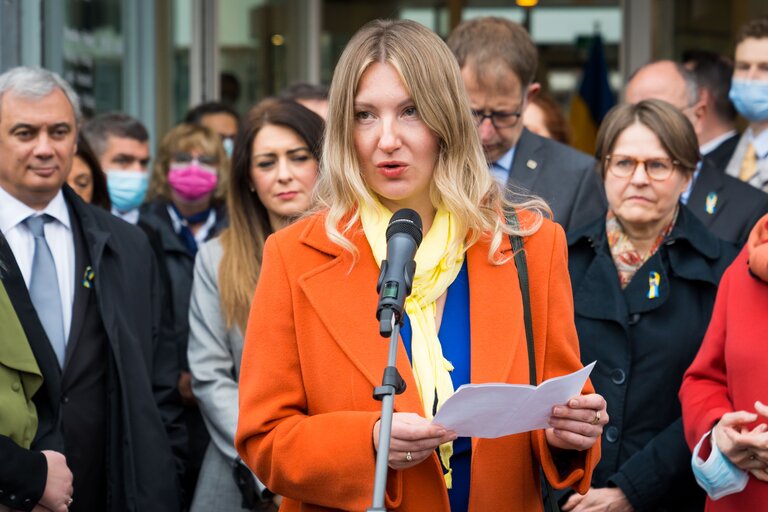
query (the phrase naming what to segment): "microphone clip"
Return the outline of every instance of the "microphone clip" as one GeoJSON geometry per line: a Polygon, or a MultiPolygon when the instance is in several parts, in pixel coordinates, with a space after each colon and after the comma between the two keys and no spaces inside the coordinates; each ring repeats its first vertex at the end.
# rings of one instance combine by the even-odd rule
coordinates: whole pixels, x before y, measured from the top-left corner
{"type": "Polygon", "coordinates": [[[380,297],[377,313],[377,317],[380,325],[379,329],[381,337],[390,337],[395,325],[396,324],[402,327],[405,318],[403,314],[405,298],[409,296],[411,292],[415,273],[416,265],[415,261],[411,260],[404,265],[404,273],[402,282],[404,289],[401,289],[401,282],[395,279],[389,279],[385,281],[385,276],[387,276],[388,264],[387,260],[383,260],[381,264],[381,270],[377,284],[376,289],[380,297]]]}

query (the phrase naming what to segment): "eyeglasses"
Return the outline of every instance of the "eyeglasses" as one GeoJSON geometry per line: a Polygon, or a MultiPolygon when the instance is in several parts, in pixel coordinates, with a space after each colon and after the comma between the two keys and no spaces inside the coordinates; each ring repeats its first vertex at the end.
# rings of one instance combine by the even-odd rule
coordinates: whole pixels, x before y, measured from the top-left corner
{"type": "Polygon", "coordinates": [[[512,127],[516,125],[522,114],[522,112],[507,112],[491,111],[488,113],[472,109],[471,112],[477,126],[479,127],[485,119],[490,119],[491,123],[496,129],[512,127]]]}
{"type": "Polygon", "coordinates": [[[607,169],[615,176],[621,178],[626,178],[632,176],[637,168],[638,164],[642,163],[646,174],[651,180],[658,181],[663,181],[669,178],[676,167],[680,165],[680,162],[669,158],[659,158],[639,159],[634,157],[623,155],[614,154],[605,156],[607,169]]]}
{"type": "Polygon", "coordinates": [[[188,152],[177,152],[172,155],[172,161],[180,163],[189,163],[196,160],[201,164],[214,166],[218,164],[218,158],[213,155],[207,155],[203,154],[196,157],[188,152]]]}

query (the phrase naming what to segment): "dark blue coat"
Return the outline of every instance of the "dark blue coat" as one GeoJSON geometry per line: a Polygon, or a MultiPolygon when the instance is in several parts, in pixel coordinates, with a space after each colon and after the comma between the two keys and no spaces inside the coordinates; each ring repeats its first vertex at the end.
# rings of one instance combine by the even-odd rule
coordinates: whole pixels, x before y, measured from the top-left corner
{"type": "Polygon", "coordinates": [[[582,360],[585,364],[596,360],[597,364],[591,376],[595,389],[607,399],[610,422],[605,426],[602,438],[602,456],[593,476],[593,487],[619,486],[636,510],[671,511],[702,510],[704,495],[695,482],[690,467],[691,455],[683,435],[680,404],[677,397],[684,373],[696,355],[710,319],[719,280],[736,253],[735,247],[716,238],[682,205],[675,226],[656,253],[640,268],[626,288],[622,291],[607,241],[604,218],[571,235],[569,239],[569,265],[575,304],[575,320],[580,342],[582,360]],[[649,298],[650,272],[657,272],[660,277],[657,298],[649,298]]]}

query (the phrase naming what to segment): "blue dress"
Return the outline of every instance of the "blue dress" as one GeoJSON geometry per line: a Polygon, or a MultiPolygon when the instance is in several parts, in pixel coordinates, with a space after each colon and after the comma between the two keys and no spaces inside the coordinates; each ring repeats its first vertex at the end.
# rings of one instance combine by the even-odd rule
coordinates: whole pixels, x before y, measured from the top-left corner
{"type": "MultiPolygon", "coordinates": [[[[470,382],[470,353],[469,286],[467,264],[465,260],[458,275],[448,288],[448,292],[438,336],[440,340],[444,357],[453,364],[454,370],[450,373],[454,389],[462,385],[470,382]]],[[[467,510],[469,497],[471,458],[471,437],[461,437],[452,443],[454,452],[450,463],[453,470],[453,486],[448,492],[452,512],[462,512],[467,510]]],[[[406,315],[401,334],[409,359],[412,359],[411,346],[412,332],[410,322],[406,315]]]]}

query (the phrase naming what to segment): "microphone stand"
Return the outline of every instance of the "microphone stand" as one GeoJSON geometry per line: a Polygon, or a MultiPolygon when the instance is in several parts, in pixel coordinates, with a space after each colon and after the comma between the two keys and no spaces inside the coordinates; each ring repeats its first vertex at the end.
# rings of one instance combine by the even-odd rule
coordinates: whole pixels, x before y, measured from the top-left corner
{"type": "MultiPolygon", "coordinates": [[[[407,387],[396,367],[396,358],[400,325],[392,309],[385,309],[381,314],[390,316],[388,329],[382,328],[381,333],[391,329],[391,333],[388,358],[388,365],[384,370],[382,385],[374,389],[373,397],[382,402],[382,410],[380,423],[379,440],[376,462],[373,501],[373,506],[367,509],[367,512],[386,512],[385,503],[385,497],[388,468],[388,458],[390,450],[391,431],[394,406],[394,395],[403,393],[407,387]]],[[[385,326],[387,319],[383,317],[380,325],[385,326]]]]}

